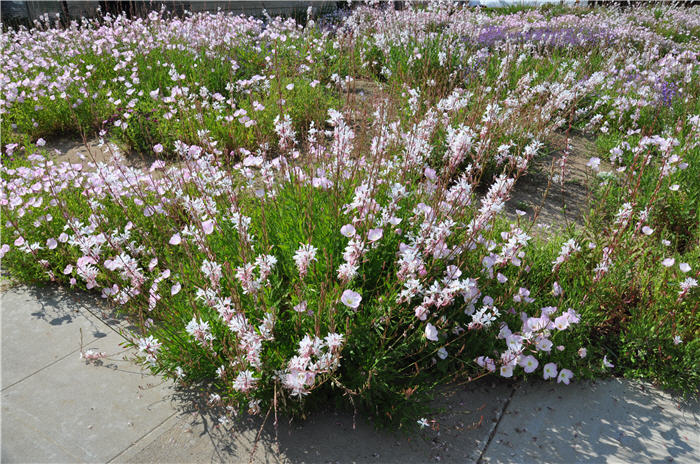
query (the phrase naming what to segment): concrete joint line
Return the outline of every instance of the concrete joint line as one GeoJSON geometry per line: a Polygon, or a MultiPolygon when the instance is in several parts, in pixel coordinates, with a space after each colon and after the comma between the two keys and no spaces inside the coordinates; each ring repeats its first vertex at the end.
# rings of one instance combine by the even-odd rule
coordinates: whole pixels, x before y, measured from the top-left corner
{"type": "MultiPolygon", "coordinates": [[[[13,383],[2,388],[1,392],[5,392],[14,386],[26,380],[58,363],[67,358],[76,354],[76,353],[80,353],[80,347],[44,366],[28,375],[18,380],[13,383]]],[[[97,342],[99,340],[94,340],[84,345],[85,348],[97,342]]]]}
{"type": "Polygon", "coordinates": [[[501,421],[508,407],[518,388],[519,384],[516,384],[513,388],[509,396],[500,412],[498,416],[495,424],[492,428],[489,435],[488,439],[481,452],[478,459],[477,458],[476,464],[482,464],[485,455],[492,441],[495,436],[501,421]]]}
{"type": "Polygon", "coordinates": [[[179,413],[175,410],[174,412],[150,430],[145,433],[140,437],[124,449],[114,456],[107,461],[106,460],[107,464],[111,463],[139,444],[147,437],[152,434],[167,422],[171,420],[175,416],[179,413]]]}

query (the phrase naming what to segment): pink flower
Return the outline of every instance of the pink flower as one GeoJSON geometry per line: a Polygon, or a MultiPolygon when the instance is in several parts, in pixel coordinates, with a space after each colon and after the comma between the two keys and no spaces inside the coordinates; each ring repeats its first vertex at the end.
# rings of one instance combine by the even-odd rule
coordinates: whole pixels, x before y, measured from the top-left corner
{"type": "Polygon", "coordinates": [[[171,288],[171,295],[173,296],[179,293],[181,289],[181,284],[178,282],[176,282],[171,288]]]}
{"type": "Polygon", "coordinates": [[[589,160],[586,164],[586,166],[591,168],[594,171],[598,171],[601,162],[600,158],[596,157],[593,157],[589,159],[589,160]]]}
{"type": "Polygon", "coordinates": [[[342,226],[340,230],[341,234],[346,237],[349,238],[353,237],[355,235],[356,231],[355,227],[351,224],[347,224],[343,226],[342,226]]]}
{"type": "Polygon", "coordinates": [[[4,257],[7,252],[9,252],[10,248],[8,244],[3,244],[1,248],[0,246],[0,258],[4,257]]]}
{"type": "Polygon", "coordinates": [[[302,302],[298,304],[293,307],[294,311],[301,313],[305,312],[307,309],[307,303],[306,301],[302,301],[302,302]]]}
{"type": "Polygon", "coordinates": [[[368,234],[368,239],[370,242],[374,242],[382,238],[383,234],[383,229],[381,228],[374,228],[376,229],[371,229],[368,234]]]}
{"type": "Polygon", "coordinates": [[[169,244],[174,245],[179,245],[181,242],[182,241],[179,233],[175,233],[171,238],[170,237],[169,244]]]}
{"type": "Polygon", "coordinates": [[[14,245],[18,247],[22,246],[25,242],[25,240],[24,238],[20,236],[14,241],[14,245]]]}
{"type": "Polygon", "coordinates": [[[674,265],[675,261],[675,259],[673,258],[667,258],[662,261],[662,265],[666,267],[670,267],[674,265]]]}
{"type": "Polygon", "coordinates": [[[438,332],[435,326],[434,327],[431,323],[427,323],[425,330],[425,337],[429,340],[434,341],[438,341],[438,332]]]}
{"type": "Polygon", "coordinates": [[[537,350],[542,351],[548,352],[550,351],[553,344],[552,341],[546,338],[542,337],[541,337],[537,339],[535,343],[537,350]]]}
{"type": "Polygon", "coordinates": [[[253,371],[247,370],[239,373],[233,383],[233,388],[238,391],[243,392],[247,392],[252,389],[256,386],[257,380],[253,375],[253,371]]]}
{"type": "Polygon", "coordinates": [[[561,331],[567,329],[569,326],[569,319],[567,314],[563,314],[555,319],[554,323],[555,327],[556,328],[561,331]]]}
{"type": "MultiPolygon", "coordinates": [[[[166,167],[166,163],[161,160],[157,160],[152,163],[152,164],[149,169],[149,172],[152,172],[156,170],[165,168],[166,167]]],[[[162,152],[162,147],[161,150],[162,152]]]]}
{"type": "Polygon", "coordinates": [[[429,313],[428,309],[423,306],[424,305],[419,305],[415,310],[415,315],[418,319],[422,321],[426,320],[427,316],[429,313]]]}
{"type": "Polygon", "coordinates": [[[56,248],[58,243],[57,242],[55,239],[51,238],[49,238],[46,243],[48,249],[52,250],[56,248]]]}
{"type": "Polygon", "coordinates": [[[605,355],[603,359],[603,366],[607,368],[613,368],[614,366],[609,360],[608,362],[607,355],[605,355]]]}
{"type": "Polygon", "coordinates": [[[555,281],[553,285],[553,289],[552,292],[554,296],[561,296],[563,292],[562,287],[555,281]]]}
{"type": "Polygon", "coordinates": [[[507,365],[502,365],[500,368],[500,375],[503,377],[508,378],[512,377],[513,373],[513,366],[509,364],[507,365]]]}
{"type": "Polygon", "coordinates": [[[562,383],[562,382],[567,385],[569,385],[570,381],[573,377],[573,372],[567,369],[562,369],[559,374],[557,378],[557,383],[562,383]]]}
{"type": "Polygon", "coordinates": [[[557,375],[557,367],[555,363],[549,363],[544,365],[543,372],[543,376],[545,380],[552,378],[555,378],[557,375]]]}
{"type": "Polygon", "coordinates": [[[680,270],[684,273],[686,273],[690,271],[691,270],[691,266],[687,263],[680,263],[679,266],[680,270]]]}
{"type": "Polygon", "coordinates": [[[478,365],[482,367],[487,369],[490,372],[494,372],[496,369],[494,360],[488,357],[481,356],[477,358],[476,357],[475,361],[478,365]]]}
{"type": "Polygon", "coordinates": [[[528,355],[520,359],[519,364],[523,368],[526,373],[530,373],[534,372],[537,368],[539,364],[538,360],[532,355],[528,355]]]}
{"type": "Polygon", "coordinates": [[[206,235],[210,235],[213,232],[214,228],[214,224],[213,220],[208,220],[202,223],[203,230],[206,235]]]}
{"type": "Polygon", "coordinates": [[[582,359],[586,357],[587,355],[587,349],[583,347],[582,347],[578,350],[578,354],[582,359]]]}
{"type": "Polygon", "coordinates": [[[153,146],[153,150],[154,152],[159,154],[159,153],[163,152],[164,147],[160,144],[157,144],[153,146]]]}
{"type": "Polygon", "coordinates": [[[317,251],[317,248],[310,244],[302,244],[295,254],[293,258],[295,262],[299,272],[301,278],[304,278],[307,273],[309,265],[313,261],[317,261],[316,255],[317,251]]]}
{"type": "Polygon", "coordinates": [[[346,306],[352,309],[357,309],[362,299],[361,295],[354,291],[348,289],[344,291],[341,297],[341,302],[346,306]]]}
{"type": "Polygon", "coordinates": [[[654,231],[655,230],[650,227],[645,225],[646,226],[642,227],[642,233],[646,235],[651,235],[654,231]]]}

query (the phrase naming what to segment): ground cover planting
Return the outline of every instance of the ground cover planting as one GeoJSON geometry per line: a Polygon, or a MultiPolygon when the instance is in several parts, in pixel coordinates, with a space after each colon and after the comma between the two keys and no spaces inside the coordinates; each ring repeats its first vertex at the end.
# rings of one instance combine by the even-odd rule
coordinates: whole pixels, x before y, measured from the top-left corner
{"type": "Polygon", "coordinates": [[[208,13],[171,17],[155,11],[146,18],[106,17],[60,28],[49,19],[31,29],[2,32],[1,264],[13,278],[28,282],[54,282],[98,293],[137,327],[125,337],[152,370],[205,393],[225,424],[241,413],[302,415],[331,402],[394,425],[431,426],[426,401],[437,386],[491,375],[509,378],[541,378],[562,384],[614,374],[649,379],[667,387],[697,395],[700,378],[700,326],[697,281],[700,276],[700,9],[663,6],[628,9],[517,9],[493,11],[436,3],[396,11],[384,5],[359,6],[327,18],[250,18],[208,13]],[[86,144],[81,163],[50,151],[52,138],[69,134],[99,143],[86,144]],[[572,180],[582,189],[575,219],[547,220],[543,212],[555,197],[564,211],[572,180]],[[538,172],[542,196],[536,199],[518,194],[538,172]]]}

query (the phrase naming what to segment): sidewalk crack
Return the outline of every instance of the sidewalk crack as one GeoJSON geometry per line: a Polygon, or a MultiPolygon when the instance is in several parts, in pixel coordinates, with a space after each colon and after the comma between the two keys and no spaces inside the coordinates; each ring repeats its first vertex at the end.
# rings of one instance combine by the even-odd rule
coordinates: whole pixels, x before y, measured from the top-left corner
{"type": "Polygon", "coordinates": [[[501,421],[514,395],[520,385],[516,384],[511,391],[511,392],[502,409],[499,414],[495,425],[492,429],[487,441],[480,454],[478,459],[476,460],[476,464],[482,464],[485,455],[492,441],[495,436],[501,421]]]}

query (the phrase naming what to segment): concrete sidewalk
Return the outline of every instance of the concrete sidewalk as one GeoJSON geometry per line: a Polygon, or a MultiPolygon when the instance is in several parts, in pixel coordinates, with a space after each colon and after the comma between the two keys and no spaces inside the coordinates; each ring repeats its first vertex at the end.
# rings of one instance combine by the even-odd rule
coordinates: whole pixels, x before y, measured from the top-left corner
{"type": "Polygon", "coordinates": [[[94,299],[56,288],[17,287],[5,291],[0,299],[2,319],[2,462],[250,462],[264,463],[429,462],[660,462],[695,463],[700,455],[700,404],[680,404],[676,399],[645,384],[625,381],[577,382],[567,387],[538,381],[517,385],[491,379],[443,390],[437,403],[446,411],[434,417],[440,424],[439,431],[428,430],[409,436],[378,432],[358,418],[354,428],[352,415],[332,412],[314,415],[302,424],[281,420],[276,432],[270,421],[262,428],[260,441],[254,445],[261,421],[249,419],[230,428],[218,425],[215,417],[210,416],[201,394],[176,390],[172,385],[146,373],[126,359],[118,332],[125,324],[103,312],[94,299]],[[95,366],[80,359],[81,333],[83,349],[93,348],[111,355],[95,366]]]}

